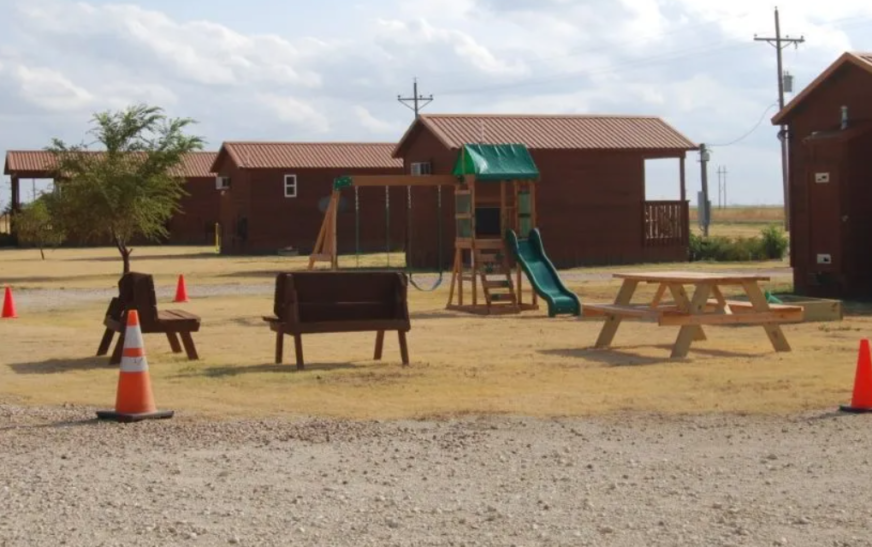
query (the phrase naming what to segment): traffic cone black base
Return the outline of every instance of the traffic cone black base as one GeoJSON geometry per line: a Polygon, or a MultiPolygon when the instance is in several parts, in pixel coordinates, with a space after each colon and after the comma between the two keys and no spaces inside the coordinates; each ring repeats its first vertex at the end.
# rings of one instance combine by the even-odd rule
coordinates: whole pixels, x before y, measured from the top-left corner
{"type": "Polygon", "coordinates": [[[150,419],[168,419],[173,417],[175,411],[169,410],[171,411],[160,411],[148,413],[136,414],[130,414],[120,413],[113,411],[97,411],[97,417],[101,420],[108,420],[123,423],[128,423],[137,422],[150,419]]]}

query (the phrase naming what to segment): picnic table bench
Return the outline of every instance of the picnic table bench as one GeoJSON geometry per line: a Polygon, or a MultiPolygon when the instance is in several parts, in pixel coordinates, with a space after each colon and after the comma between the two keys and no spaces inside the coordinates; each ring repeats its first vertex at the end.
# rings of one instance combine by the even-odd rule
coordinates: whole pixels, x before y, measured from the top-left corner
{"type": "Polygon", "coordinates": [[[612,304],[583,304],[584,317],[604,316],[606,320],[594,347],[605,348],[610,346],[623,318],[652,321],[661,326],[679,326],[680,330],[672,350],[672,358],[686,357],[693,340],[707,340],[702,325],[762,325],[776,351],[785,352],[791,350],[779,324],[802,322],[804,313],[803,307],[769,303],[758,282],[770,280],[768,276],[753,274],[723,274],[696,272],[640,272],[614,274],[615,278],[623,279],[622,286],[612,304]],[[648,304],[632,304],[632,299],[640,283],[659,285],[653,299],[648,304]],[[726,299],[721,289],[730,286],[742,288],[749,301],[726,299]],[[675,302],[661,303],[668,290],[675,302]],[[692,297],[687,297],[686,284],[695,287],[692,297]]]}
{"type": "Polygon", "coordinates": [[[124,275],[118,282],[120,296],[112,298],[106,312],[103,323],[106,328],[97,352],[97,356],[102,356],[107,354],[115,333],[120,334],[110,359],[110,364],[119,364],[121,360],[125,335],[128,310],[137,309],[142,333],[165,333],[173,353],[181,353],[183,346],[189,360],[199,359],[191,333],[199,331],[201,321],[200,317],[183,310],[158,310],[153,277],[147,274],[131,272],[124,275]],[[180,336],[182,344],[179,343],[180,336]]]}
{"type": "Polygon", "coordinates": [[[374,359],[381,360],[383,351],[385,331],[397,331],[399,340],[402,363],[408,366],[409,360],[406,333],[411,329],[407,298],[407,278],[402,273],[384,272],[333,272],[308,271],[289,273],[279,273],[276,278],[273,316],[262,317],[276,334],[275,359],[276,364],[282,364],[284,335],[294,336],[296,364],[298,369],[304,368],[302,334],[360,332],[376,332],[374,359]]]}

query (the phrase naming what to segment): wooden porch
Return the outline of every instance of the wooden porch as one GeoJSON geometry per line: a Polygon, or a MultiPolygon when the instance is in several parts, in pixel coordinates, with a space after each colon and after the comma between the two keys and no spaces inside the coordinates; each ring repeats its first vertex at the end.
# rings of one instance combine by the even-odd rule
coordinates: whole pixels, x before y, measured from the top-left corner
{"type": "Polygon", "coordinates": [[[643,203],[642,234],[642,241],[643,253],[646,261],[656,262],[671,261],[687,261],[688,254],[690,229],[689,222],[689,203],[685,201],[647,201],[643,203]]]}

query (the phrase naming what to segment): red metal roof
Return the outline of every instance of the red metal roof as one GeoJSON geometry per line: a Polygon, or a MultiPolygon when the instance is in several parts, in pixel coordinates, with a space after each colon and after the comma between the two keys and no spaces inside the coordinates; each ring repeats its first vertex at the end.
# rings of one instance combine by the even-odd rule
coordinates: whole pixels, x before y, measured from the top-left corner
{"type": "Polygon", "coordinates": [[[779,112],[771,119],[772,125],[782,125],[787,123],[787,119],[797,106],[801,103],[838,70],[847,64],[855,66],[872,74],[872,52],[845,52],[804,89],[797,95],[779,112]]]}
{"type": "Polygon", "coordinates": [[[339,143],[255,142],[225,142],[212,168],[217,171],[224,154],[228,155],[238,167],[256,169],[309,168],[308,169],[332,168],[341,169],[399,169],[403,167],[403,161],[391,157],[395,143],[339,143]]]}
{"type": "Polygon", "coordinates": [[[591,115],[517,115],[483,114],[462,115],[446,114],[424,114],[409,128],[393,153],[399,157],[413,131],[419,124],[427,128],[448,148],[456,149],[467,143],[499,144],[504,143],[521,143],[532,149],[625,150],[693,150],[699,147],[658,117],[639,116],[591,115]]]}
{"type": "MultiPolygon", "coordinates": [[[[21,176],[27,178],[50,178],[54,165],[54,158],[51,152],[45,151],[7,151],[4,174],[21,176]]],[[[211,171],[211,165],[217,157],[218,152],[193,152],[186,156],[177,172],[181,176],[187,178],[200,178],[215,177],[211,171]]],[[[98,154],[102,152],[95,151],[90,153],[98,154]]]]}

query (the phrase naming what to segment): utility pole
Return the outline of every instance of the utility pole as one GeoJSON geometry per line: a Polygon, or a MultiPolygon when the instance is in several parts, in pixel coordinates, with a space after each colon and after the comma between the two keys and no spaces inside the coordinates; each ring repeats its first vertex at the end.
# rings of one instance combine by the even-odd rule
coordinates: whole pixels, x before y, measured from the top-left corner
{"type": "Polygon", "coordinates": [[[433,96],[425,97],[419,94],[417,78],[414,78],[413,85],[413,97],[404,98],[399,94],[397,98],[400,103],[406,106],[414,111],[416,120],[419,117],[420,111],[434,100],[433,96]],[[411,107],[409,103],[412,103],[411,107]]]}
{"type": "MultiPolygon", "coordinates": [[[[775,25],[775,37],[762,37],[754,36],[754,41],[765,41],[776,48],[777,58],[777,76],[779,99],[779,110],[783,110],[785,105],[784,96],[784,78],[782,54],[783,49],[790,45],[797,46],[805,41],[803,35],[799,38],[781,37],[779,13],[776,6],[774,13],[775,25]]],[[[785,216],[785,229],[789,231],[790,227],[788,153],[786,126],[781,125],[779,129],[779,138],[781,142],[781,153],[785,216]]]]}
{"type": "Polygon", "coordinates": [[[702,190],[701,195],[701,201],[698,213],[702,219],[703,233],[706,238],[709,234],[709,227],[711,220],[710,214],[711,214],[709,203],[708,180],[708,162],[710,159],[710,154],[705,144],[701,142],[700,147],[701,181],[702,190]]]}

